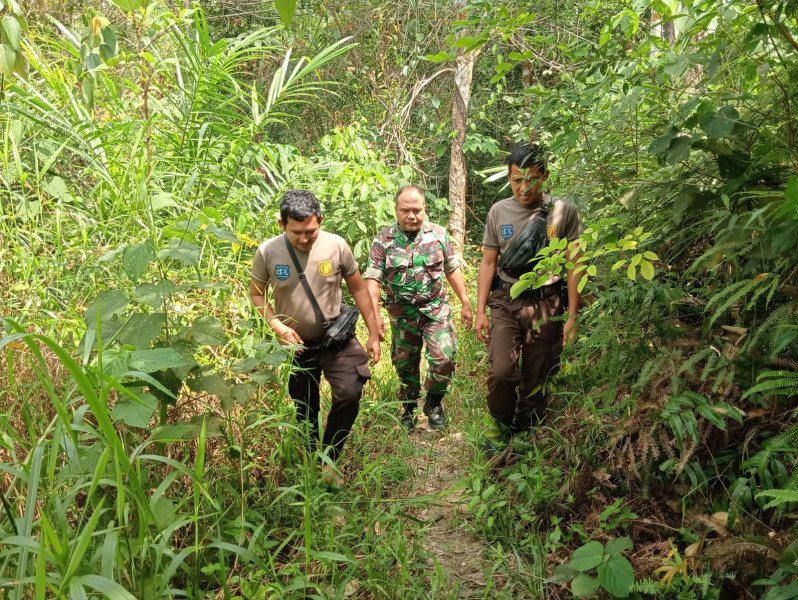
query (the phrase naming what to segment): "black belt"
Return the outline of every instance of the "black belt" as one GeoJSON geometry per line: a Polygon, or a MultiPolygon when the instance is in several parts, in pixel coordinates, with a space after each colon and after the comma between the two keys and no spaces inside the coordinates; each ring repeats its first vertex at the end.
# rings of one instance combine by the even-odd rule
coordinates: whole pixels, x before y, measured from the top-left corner
{"type": "MultiPolygon", "coordinates": [[[[541,300],[552,295],[561,293],[563,286],[563,280],[561,279],[555,283],[537,288],[529,287],[516,297],[519,299],[526,299],[541,300]]],[[[514,283],[508,282],[497,276],[498,281],[495,284],[494,290],[495,289],[509,290],[514,283]]]]}

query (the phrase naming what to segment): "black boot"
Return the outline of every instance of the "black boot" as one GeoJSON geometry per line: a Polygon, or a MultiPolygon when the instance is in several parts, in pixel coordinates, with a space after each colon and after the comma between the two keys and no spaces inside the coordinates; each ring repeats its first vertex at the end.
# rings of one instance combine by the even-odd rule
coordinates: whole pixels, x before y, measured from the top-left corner
{"type": "Polygon", "coordinates": [[[441,430],[446,426],[447,419],[441,404],[443,396],[442,394],[428,394],[425,401],[424,410],[425,415],[427,415],[430,428],[436,430],[441,430]]]}
{"type": "Polygon", "coordinates": [[[405,402],[403,405],[403,413],[400,420],[401,423],[404,428],[409,431],[414,429],[417,422],[417,416],[415,413],[417,406],[417,402],[405,402]]]}

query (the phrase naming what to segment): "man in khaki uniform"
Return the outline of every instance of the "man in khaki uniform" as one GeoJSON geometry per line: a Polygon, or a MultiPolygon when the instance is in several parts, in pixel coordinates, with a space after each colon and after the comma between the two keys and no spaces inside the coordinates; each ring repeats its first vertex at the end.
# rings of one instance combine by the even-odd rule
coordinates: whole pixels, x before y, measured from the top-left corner
{"type": "Polygon", "coordinates": [[[508,171],[513,197],[498,202],[491,207],[486,223],[483,241],[483,254],[479,270],[475,330],[479,340],[487,343],[490,364],[487,401],[489,411],[486,447],[487,454],[493,454],[504,445],[512,434],[529,430],[533,422],[541,418],[547,404],[543,388],[547,378],[557,370],[564,342],[570,340],[576,333],[576,317],[580,299],[578,288],[579,277],[568,270],[567,295],[564,291],[561,277],[552,275],[543,287],[527,290],[516,299],[510,297],[510,287],[519,279],[503,271],[498,265],[501,254],[523,230],[529,226],[544,212],[548,239],[565,238],[572,243],[584,230],[576,207],[543,192],[543,184],[548,175],[543,149],[534,144],[520,144],[513,149],[508,158],[508,171]],[[567,311],[568,316],[564,326],[562,320],[551,320],[567,311]],[[490,307],[491,322],[487,317],[486,306],[490,307]]]}
{"type": "MultiPolygon", "coordinates": [[[[302,190],[290,190],[282,197],[279,224],[285,233],[262,243],[256,252],[251,273],[250,295],[254,304],[280,342],[285,345],[305,346],[296,352],[294,359],[298,369],[289,378],[289,393],[297,405],[297,420],[308,422],[312,440],[318,438],[318,417],[320,405],[319,383],[322,373],[331,386],[332,404],[322,441],[332,460],[337,460],[357,415],[363,386],[370,377],[369,364],[374,365],[380,358],[380,331],[370,298],[351,249],[340,236],[320,230],[322,219],[319,201],[312,193],[302,190]],[[326,320],[334,320],[341,311],[342,296],[341,281],[345,281],[368,328],[367,354],[354,336],[338,348],[324,348],[320,344],[325,332],[302,285],[286,243],[291,244],[309,285],[326,320]],[[266,288],[271,288],[274,306],[265,298],[266,288]]],[[[325,481],[334,487],[343,486],[343,477],[335,470],[324,464],[325,481]]]]}

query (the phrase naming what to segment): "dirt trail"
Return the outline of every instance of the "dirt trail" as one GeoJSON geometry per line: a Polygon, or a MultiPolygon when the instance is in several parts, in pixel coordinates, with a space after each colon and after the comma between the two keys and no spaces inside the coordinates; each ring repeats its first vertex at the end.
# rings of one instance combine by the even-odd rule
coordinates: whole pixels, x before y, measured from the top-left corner
{"type": "MultiPolygon", "coordinates": [[[[458,599],[482,598],[487,584],[485,573],[490,566],[485,559],[485,545],[463,527],[467,511],[462,489],[456,489],[458,481],[468,475],[469,449],[461,433],[451,430],[437,432],[429,429],[425,417],[420,417],[418,427],[408,435],[412,441],[427,450],[426,454],[421,454],[412,464],[416,474],[414,493],[419,497],[430,496],[435,498],[435,502],[418,513],[417,517],[430,524],[425,531],[424,547],[438,562],[453,590],[458,590],[458,599]]],[[[493,584],[499,583],[494,575],[493,584]]],[[[430,559],[430,568],[435,567],[430,559]]]]}

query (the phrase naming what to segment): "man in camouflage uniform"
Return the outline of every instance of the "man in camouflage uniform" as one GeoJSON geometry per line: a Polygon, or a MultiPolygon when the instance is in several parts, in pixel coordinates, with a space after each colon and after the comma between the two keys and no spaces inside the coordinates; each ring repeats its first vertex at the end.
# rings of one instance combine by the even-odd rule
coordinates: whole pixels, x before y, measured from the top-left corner
{"type": "MultiPolygon", "coordinates": [[[[420,393],[420,362],[422,345],[426,342],[427,375],[424,386],[427,393],[424,410],[431,428],[440,430],[447,423],[441,402],[449,388],[455,367],[454,357],[457,345],[451,320],[444,275],[461,303],[461,319],[467,330],[471,327],[473,317],[460,266],[460,260],[444,227],[426,221],[424,192],[416,186],[404,186],[397,192],[395,210],[397,222],[381,231],[373,241],[364,278],[374,305],[375,313],[379,316],[380,281],[385,284],[386,297],[385,306],[390,318],[392,337],[392,360],[400,381],[399,398],[403,403],[402,425],[411,430],[416,424],[415,410],[420,393]]],[[[384,334],[385,324],[379,319],[384,334]]]]}

